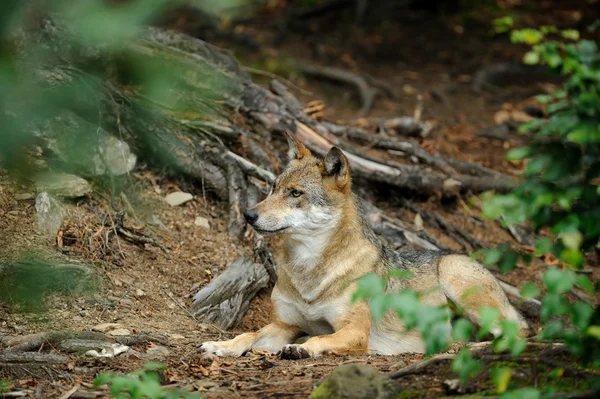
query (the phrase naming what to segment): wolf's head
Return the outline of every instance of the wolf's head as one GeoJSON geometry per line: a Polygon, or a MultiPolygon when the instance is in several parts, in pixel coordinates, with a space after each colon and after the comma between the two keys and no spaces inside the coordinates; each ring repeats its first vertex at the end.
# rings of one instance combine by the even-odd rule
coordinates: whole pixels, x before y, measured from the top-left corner
{"type": "Polygon", "coordinates": [[[341,216],[345,203],[351,198],[351,179],[348,161],[339,148],[333,147],[323,159],[315,157],[304,145],[288,134],[289,155],[289,163],[281,174],[277,177],[267,198],[244,213],[247,222],[258,232],[262,234],[285,232],[294,235],[317,235],[324,230],[333,228],[341,216]]]}

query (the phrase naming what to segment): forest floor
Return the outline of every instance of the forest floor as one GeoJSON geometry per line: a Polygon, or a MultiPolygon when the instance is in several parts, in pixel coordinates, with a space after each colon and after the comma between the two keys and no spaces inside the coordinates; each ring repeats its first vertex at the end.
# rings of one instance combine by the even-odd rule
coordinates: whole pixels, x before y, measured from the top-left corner
{"type": "MultiPolygon", "coordinates": [[[[8,183],[7,177],[0,174],[0,261],[9,261],[22,252],[36,250],[93,264],[101,280],[97,288],[83,295],[48,297],[43,314],[22,312],[17,305],[0,307],[0,333],[12,336],[51,330],[83,331],[102,323],[118,323],[132,332],[155,332],[167,335],[166,351],[155,359],[168,364],[168,384],[205,392],[208,398],[265,397],[306,398],[316,382],[342,363],[357,362],[371,364],[382,372],[394,371],[422,358],[418,353],[395,356],[331,356],[297,361],[281,360],[263,353],[251,353],[241,358],[205,359],[196,349],[202,341],[228,339],[241,332],[256,330],[269,322],[270,307],[269,292],[262,292],[254,299],[240,326],[231,331],[222,331],[192,318],[184,309],[191,305],[193,295],[240,255],[252,255],[252,240],[234,241],[227,236],[227,204],[219,203],[196,183],[175,180],[141,164],[127,180],[137,218],[128,218],[125,222],[162,242],[168,253],[153,244],[137,245],[111,235],[107,242],[102,242],[103,220],[116,214],[101,187],[89,198],[67,204],[68,215],[62,227],[63,243],[49,242],[35,233],[35,208],[33,199],[15,200],[15,194],[27,192],[27,187],[8,183]],[[176,208],[164,203],[165,195],[176,190],[193,193],[194,199],[176,208]],[[195,225],[196,217],[206,218],[210,228],[195,225]],[[159,228],[147,222],[156,216],[164,226],[159,228]]],[[[423,100],[423,119],[435,121],[437,127],[421,141],[424,147],[516,176],[523,171],[523,164],[505,161],[504,153],[521,142],[516,134],[502,140],[480,137],[479,132],[498,125],[498,120],[532,102],[532,96],[547,90],[549,83],[518,84],[477,92],[471,84],[480,66],[520,59],[524,49],[510,44],[506,36],[490,37],[484,25],[466,26],[462,20],[409,21],[392,36],[372,35],[358,41],[359,33],[346,27],[321,31],[322,26],[308,27],[305,34],[289,34],[280,47],[267,48],[279,32],[256,25],[245,28],[262,44],[260,52],[220,40],[215,44],[232,48],[243,64],[259,68],[269,59],[285,59],[290,53],[297,59],[358,70],[385,81],[399,95],[397,100],[378,98],[368,117],[385,119],[413,114],[419,94],[423,100]]],[[[55,374],[38,373],[7,376],[12,390],[29,390],[34,398],[58,397],[78,383],[81,391],[94,391],[88,385],[99,371],[129,371],[140,368],[148,359],[133,355],[98,359],[74,357],[72,364],[55,374]]],[[[489,246],[515,241],[509,233],[495,222],[483,219],[477,198],[467,196],[447,204],[438,198],[414,199],[423,212],[436,213],[489,246]]],[[[353,88],[309,79],[295,79],[295,83],[311,94],[296,93],[304,103],[320,99],[326,104],[324,120],[354,121],[359,107],[353,88]]],[[[455,378],[446,360],[400,380],[408,398],[445,396],[442,381],[455,378]]],[[[369,195],[378,205],[410,224],[415,223],[415,213],[403,208],[398,199],[406,194],[382,186],[369,195]]],[[[529,267],[521,266],[504,278],[518,287],[530,280],[542,288],[537,274],[545,267],[538,262],[529,267]]],[[[425,223],[423,227],[442,244],[460,251],[466,250],[444,232],[425,223]]],[[[583,389],[576,378],[548,381],[543,378],[536,383],[563,384],[565,390],[583,389]]],[[[491,390],[493,384],[482,375],[472,383],[478,392],[491,390]]],[[[516,381],[533,381],[528,365],[518,365],[516,381]]],[[[156,344],[133,347],[141,353],[152,353],[156,344]]],[[[255,80],[267,83],[266,78],[258,76],[255,80]]],[[[591,278],[598,279],[596,267],[591,278]]]]}

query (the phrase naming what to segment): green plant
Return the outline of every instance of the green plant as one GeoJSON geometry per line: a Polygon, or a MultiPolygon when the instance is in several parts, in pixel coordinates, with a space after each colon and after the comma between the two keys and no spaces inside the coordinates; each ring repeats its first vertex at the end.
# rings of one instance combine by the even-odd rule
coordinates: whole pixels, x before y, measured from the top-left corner
{"type": "Polygon", "coordinates": [[[12,384],[8,380],[1,378],[0,379],[0,393],[4,393],[9,391],[12,386],[12,384]]]}
{"type": "MultiPolygon", "coordinates": [[[[498,33],[510,32],[511,42],[532,46],[522,59],[526,64],[546,64],[551,71],[564,77],[561,89],[537,97],[537,101],[545,105],[547,117],[533,119],[520,127],[520,133],[529,135],[530,142],[527,146],[508,151],[507,159],[526,161],[525,175],[519,185],[507,195],[484,193],[483,210],[486,217],[501,220],[507,225],[528,222],[541,237],[536,241],[534,255],[516,252],[507,244],[484,252],[484,264],[497,265],[502,272],[510,272],[520,260],[528,264],[534,256],[557,260],[561,267],[547,265],[542,281],[546,293],[541,298],[541,314],[542,330],[537,340],[563,340],[571,352],[587,366],[600,367],[600,307],[594,308],[585,301],[570,302],[567,296],[574,287],[593,295],[600,290],[600,284],[577,272],[585,263],[586,255],[600,249],[600,62],[596,42],[581,39],[578,30],[562,30],[548,26],[537,29],[512,30],[513,18],[506,17],[495,21],[493,29],[498,33]]],[[[466,341],[472,336],[473,325],[462,316],[455,321],[452,335],[440,333],[448,318],[442,315],[446,310],[420,304],[418,294],[409,290],[393,293],[385,293],[385,280],[369,274],[360,281],[356,299],[367,299],[375,321],[389,311],[395,312],[405,323],[408,329],[416,328],[424,337],[428,355],[443,349],[454,341],[466,341]]],[[[498,310],[487,308],[480,311],[482,323],[477,336],[481,338],[495,328],[502,332],[493,342],[495,352],[509,351],[516,358],[525,350],[526,342],[517,337],[518,325],[500,319],[498,310]]],[[[536,398],[551,397],[556,391],[551,385],[541,389],[529,387],[513,388],[511,384],[512,371],[510,367],[499,367],[492,370],[492,381],[503,398],[536,398]]],[[[451,365],[462,381],[482,370],[482,364],[464,347],[451,365]]],[[[523,297],[540,297],[540,288],[528,281],[520,290],[523,297]]]]}
{"type": "Polygon", "coordinates": [[[161,386],[158,374],[159,370],[165,370],[166,366],[156,363],[146,363],[143,369],[135,371],[125,375],[120,375],[112,373],[104,373],[100,375],[95,379],[94,384],[96,387],[101,385],[108,384],[110,388],[111,395],[116,399],[175,399],[179,398],[190,399],[200,399],[202,395],[195,393],[190,393],[184,390],[166,390],[161,386]]]}
{"type": "MultiPolygon", "coordinates": [[[[509,151],[506,158],[513,160],[525,160],[527,164],[523,181],[514,191],[506,195],[486,194],[483,206],[486,217],[501,218],[508,224],[529,222],[536,232],[548,232],[535,243],[535,256],[549,256],[560,261],[562,268],[548,267],[543,275],[543,283],[547,293],[542,299],[541,321],[545,324],[540,339],[564,339],[574,354],[599,363],[599,343],[585,338],[600,339],[598,321],[592,323],[593,307],[585,301],[568,302],[566,296],[575,286],[593,295],[598,289],[587,276],[578,274],[576,270],[584,265],[586,253],[598,250],[600,242],[600,116],[600,61],[596,42],[580,39],[579,32],[572,30],[559,30],[554,27],[543,27],[539,29],[512,30],[511,39],[514,43],[525,43],[533,47],[523,58],[524,63],[547,65],[552,71],[565,77],[562,88],[551,93],[538,96],[537,101],[545,105],[548,118],[535,118],[520,127],[520,132],[531,137],[529,145],[509,151]],[[554,36],[561,40],[551,40],[554,36]]],[[[513,269],[519,258],[528,263],[532,257],[514,254],[508,262],[498,247],[487,254],[489,264],[502,262],[505,270],[513,269]]],[[[522,293],[531,297],[538,294],[529,284],[522,293]]]]}

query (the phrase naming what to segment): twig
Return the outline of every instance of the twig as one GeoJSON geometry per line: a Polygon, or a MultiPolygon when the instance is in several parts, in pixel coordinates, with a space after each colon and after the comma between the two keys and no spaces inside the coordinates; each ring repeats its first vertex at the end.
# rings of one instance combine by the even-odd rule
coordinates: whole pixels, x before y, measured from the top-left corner
{"type": "Polygon", "coordinates": [[[57,399],[67,399],[71,398],[74,393],[79,389],[79,384],[74,385],[69,391],[66,392],[57,399]]]}
{"type": "Polygon", "coordinates": [[[28,396],[28,394],[22,391],[11,391],[13,392],[8,392],[0,393],[0,398],[7,398],[5,399],[12,398],[17,398],[24,397],[28,396]]]}
{"type": "Polygon", "coordinates": [[[178,302],[169,292],[164,289],[163,288],[163,292],[179,307],[188,315],[194,320],[198,322],[198,319],[185,307],[178,302]]]}
{"type": "Polygon", "coordinates": [[[308,96],[314,95],[314,93],[304,89],[295,84],[289,80],[282,77],[278,75],[268,71],[253,68],[251,67],[245,66],[241,68],[250,73],[264,76],[272,78],[280,81],[290,88],[295,89],[301,93],[305,95],[310,95],[308,96]]]}
{"type": "Polygon", "coordinates": [[[407,375],[412,374],[419,372],[431,364],[436,363],[440,361],[453,360],[457,357],[455,354],[439,354],[429,358],[418,361],[411,364],[397,371],[388,374],[388,377],[392,379],[397,379],[407,375]]]}
{"type": "Polygon", "coordinates": [[[322,66],[312,65],[304,63],[299,63],[297,66],[301,72],[305,74],[345,83],[355,86],[361,99],[362,106],[359,112],[359,115],[366,115],[372,108],[376,95],[380,93],[380,90],[372,87],[364,78],[350,71],[338,68],[322,66]]]}

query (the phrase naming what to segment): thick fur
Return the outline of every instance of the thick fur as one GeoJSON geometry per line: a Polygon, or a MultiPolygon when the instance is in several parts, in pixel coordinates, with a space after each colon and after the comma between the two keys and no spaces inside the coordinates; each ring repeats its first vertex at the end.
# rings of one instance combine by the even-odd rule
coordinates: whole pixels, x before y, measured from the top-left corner
{"type": "Polygon", "coordinates": [[[313,156],[307,148],[290,137],[290,164],[276,180],[269,196],[250,211],[253,216],[246,217],[260,234],[285,234],[286,241],[278,263],[278,280],[272,292],[273,322],[255,333],[246,333],[227,341],[203,343],[200,349],[221,356],[239,356],[251,349],[262,349],[280,353],[283,358],[317,357],[329,352],[358,354],[367,352],[389,355],[405,352],[425,352],[425,345],[417,330],[407,331],[401,321],[392,312],[377,323],[373,322],[367,304],[363,302],[353,303],[351,299],[360,278],[371,272],[385,276],[392,268],[412,271],[410,278],[388,280],[387,290],[394,293],[406,287],[425,294],[423,301],[432,305],[445,305],[450,300],[465,309],[465,314],[477,323],[479,309],[488,305],[499,309],[503,317],[520,323],[521,335],[527,335],[528,325],[508,301],[497,280],[482,266],[467,256],[441,251],[394,251],[382,245],[365,220],[356,197],[352,194],[349,164],[342,151],[334,147],[323,160],[313,156]],[[302,335],[310,335],[302,344],[296,342],[302,335]]]}

